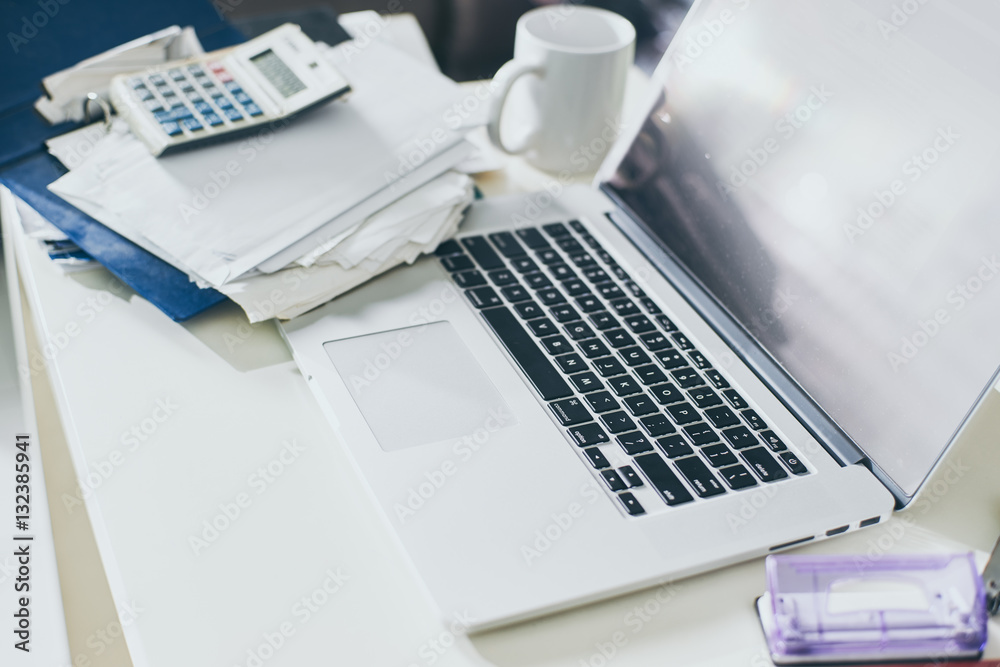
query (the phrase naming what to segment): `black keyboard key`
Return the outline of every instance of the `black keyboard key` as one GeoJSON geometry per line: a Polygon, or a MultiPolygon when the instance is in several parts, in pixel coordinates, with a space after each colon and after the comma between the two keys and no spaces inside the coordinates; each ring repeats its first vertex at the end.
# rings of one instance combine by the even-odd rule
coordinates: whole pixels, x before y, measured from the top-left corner
{"type": "Polygon", "coordinates": [[[633,315],[625,318],[625,323],[633,333],[639,334],[649,332],[653,332],[655,329],[651,321],[643,315],[633,315]]]}
{"type": "Polygon", "coordinates": [[[456,254],[443,257],[440,259],[442,265],[447,271],[452,272],[463,271],[473,269],[475,265],[467,255],[463,254],[456,254]]]}
{"type": "Polygon", "coordinates": [[[545,401],[571,396],[573,392],[562,376],[545,355],[531,336],[507,308],[496,308],[482,311],[482,315],[541,396],[545,401]]]}
{"type": "Polygon", "coordinates": [[[622,281],[626,281],[630,280],[630,277],[624,269],[617,265],[613,263],[615,261],[611,259],[608,263],[610,268],[612,272],[618,279],[622,281]]]}
{"type": "Polygon", "coordinates": [[[749,409],[741,411],[741,415],[746,422],[753,430],[758,431],[766,429],[767,425],[755,410],[749,409]]]}
{"type": "Polygon", "coordinates": [[[725,429],[722,432],[734,449],[744,449],[758,445],[758,441],[746,427],[742,426],[738,426],[733,428],[725,429]]]}
{"type": "Polygon", "coordinates": [[[641,296],[640,301],[644,309],[648,312],[653,315],[661,314],[662,312],[658,305],[653,301],[647,297],[645,297],[641,294],[637,294],[637,296],[641,296]]]}
{"type": "Polygon", "coordinates": [[[564,323],[579,320],[580,317],[577,311],[570,305],[566,304],[561,304],[550,309],[551,314],[556,321],[560,323],[564,323]]]}
{"type": "Polygon", "coordinates": [[[680,402],[685,400],[685,396],[676,386],[671,383],[666,383],[650,387],[649,391],[655,400],[662,405],[668,405],[680,402]]]}
{"type": "Polygon", "coordinates": [[[504,262],[487,240],[485,237],[479,236],[461,238],[461,243],[472,256],[482,269],[489,271],[504,268],[504,262]]]}
{"type": "Polygon", "coordinates": [[[588,267],[582,271],[584,278],[590,282],[595,284],[610,281],[611,279],[609,275],[602,269],[599,267],[595,266],[593,267],[588,267]]]}
{"type": "Polygon", "coordinates": [[[618,434],[630,431],[635,430],[636,426],[633,420],[623,411],[618,411],[605,414],[600,417],[601,420],[610,432],[614,434],[618,434]]]}
{"type": "Polygon", "coordinates": [[[594,412],[601,413],[617,410],[621,407],[618,402],[609,392],[603,391],[587,394],[584,398],[594,412]]]}
{"type": "Polygon", "coordinates": [[[519,285],[513,285],[501,289],[501,294],[509,301],[514,303],[528,300],[531,298],[529,293],[526,289],[519,285]]]}
{"type": "Polygon", "coordinates": [[[541,339],[541,343],[548,353],[554,356],[572,352],[572,348],[569,342],[561,335],[557,335],[541,339]]]}
{"type": "Polygon", "coordinates": [[[624,466],[618,469],[621,476],[630,488],[636,488],[644,485],[642,479],[634,470],[631,466],[624,466]]]}
{"type": "Polygon", "coordinates": [[[608,380],[608,384],[619,397],[628,396],[642,392],[642,387],[635,379],[628,375],[621,376],[612,378],[608,380]]]}
{"type": "Polygon", "coordinates": [[[601,476],[611,491],[616,492],[623,491],[628,488],[627,484],[625,482],[620,476],[618,471],[612,469],[610,470],[604,470],[601,472],[601,476]]]}
{"type": "Polygon", "coordinates": [[[695,350],[693,343],[683,334],[678,332],[671,335],[677,347],[682,350],[686,351],[695,350]]]}
{"type": "Polygon", "coordinates": [[[622,357],[623,361],[629,366],[636,366],[650,363],[651,360],[647,354],[637,346],[633,346],[619,350],[618,349],[618,354],[622,357]]]}
{"type": "Polygon", "coordinates": [[[613,283],[604,283],[597,286],[597,290],[601,297],[610,300],[623,298],[625,295],[619,287],[613,283]]]}
{"type": "Polygon", "coordinates": [[[780,466],[770,453],[763,447],[757,447],[743,450],[740,453],[750,469],[761,481],[770,482],[785,478],[788,476],[784,469],[780,466]]]}
{"type": "Polygon", "coordinates": [[[576,302],[580,309],[585,313],[592,313],[603,310],[604,306],[598,298],[592,295],[577,298],[576,302]]]}
{"type": "Polygon", "coordinates": [[[556,240],[556,243],[563,252],[569,255],[575,254],[583,251],[584,249],[577,240],[571,237],[566,238],[561,238],[556,240]]]}
{"type": "Polygon", "coordinates": [[[632,301],[626,298],[622,299],[617,299],[610,302],[613,310],[617,315],[623,317],[639,313],[638,309],[632,301]]]}
{"type": "Polygon", "coordinates": [[[675,433],[676,429],[670,420],[663,413],[657,413],[643,417],[639,420],[644,430],[652,437],[659,437],[675,433]]]}
{"type": "Polygon", "coordinates": [[[664,368],[669,370],[686,367],[686,360],[682,353],[673,348],[658,351],[654,353],[664,368]]]}
{"type": "Polygon", "coordinates": [[[583,450],[593,467],[598,470],[610,467],[610,464],[598,447],[591,447],[583,450]]]}
{"type": "Polygon", "coordinates": [[[579,372],[583,372],[588,370],[586,363],[578,354],[566,354],[555,358],[556,363],[564,373],[571,374],[579,372]]]}
{"type": "Polygon", "coordinates": [[[676,325],[665,315],[661,314],[657,314],[655,318],[663,330],[669,333],[677,331],[676,325]]]}
{"type": "Polygon", "coordinates": [[[595,328],[602,331],[619,327],[618,321],[611,314],[606,311],[602,311],[590,315],[589,318],[595,328]]]}
{"type": "Polygon", "coordinates": [[[715,406],[721,404],[721,400],[715,392],[706,387],[699,387],[688,392],[689,396],[696,406],[703,409],[715,406]]]}
{"type": "Polygon", "coordinates": [[[593,329],[589,325],[582,321],[576,321],[565,325],[564,328],[568,336],[575,341],[591,338],[595,336],[593,329]]]}
{"type": "Polygon", "coordinates": [[[659,447],[667,457],[672,459],[687,456],[693,454],[693,448],[678,434],[659,438],[655,441],[659,447]]]}
{"type": "Polygon", "coordinates": [[[808,474],[808,470],[804,464],[791,452],[786,451],[779,454],[779,456],[793,474],[800,475],[808,474]]]}
{"type": "Polygon", "coordinates": [[[566,236],[571,236],[570,232],[563,223],[557,223],[551,223],[543,225],[542,227],[549,236],[556,238],[566,236]]]}
{"type": "Polygon", "coordinates": [[[600,340],[596,338],[591,338],[577,343],[582,353],[588,358],[592,359],[605,356],[610,354],[610,351],[606,345],[600,340]]]}
{"type": "Polygon", "coordinates": [[[562,258],[557,251],[551,248],[543,249],[535,251],[536,259],[544,264],[549,265],[562,263],[562,258]]]}
{"type": "Polygon", "coordinates": [[[497,248],[505,257],[512,258],[524,256],[527,253],[511,232],[499,232],[488,235],[490,239],[497,248]]]}
{"type": "Polygon", "coordinates": [[[546,316],[545,313],[532,299],[514,304],[514,309],[522,319],[529,320],[546,316]]]}
{"type": "Polygon", "coordinates": [[[565,303],[566,299],[561,292],[554,288],[545,288],[537,291],[536,296],[541,303],[546,306],[553,306],[565,303]]]}
{"type": "Polygon", "coordinates": [[[572,220],[568,222],[569,226],[575,231],[581,234],[588,234],[586,227],[578,220],[572,220]]]}
{"type": "Polygon", "coordinates": [[[603,249],[597,239],[588,233],[580,232],[582,240],[591,248],[596,252],[601,252],[603,249]]]}
{"type": "Polygon", "coordinates": [[[570,259],[576,266],[582,269],[588,268],[596,265],[596,260],[586,251],[571,254],[570,259]]]}
{"type": "Polygon", "coordinates": [[[552,282],[546,275],[540,272],[526,273],[522,276],[526,284],[533,289],[536,290],[552,287],[552,282]]]}
{"type": "Polygon", "coordinates": [[[639,338],[648,351],[654,352],[671,348],[672,344],[665,335],[659,332],[654,331],[646,333],[640,335],[639,338]]]}
{"type": "Polygon", "coordinates": [[[617,328],[604,332],[604,337],[613,348],[620,348],[632,346],[635,343],[633,337],[622,328],[617,328]]]}
{"type": "Polygon", "coordinates": [[[458,242],[453,239],[448,240],[443,242],[435,249],[434,254],[440,257],[462,253],[462,249],[458,242]]]}
{"type": "Polygon", "coordinates": [[[635,462],[654,488],[658,492],[668,505],[676,505],[691,501],[694,499],[661,456],[655,452],[634,457],[635,462]]]}
{"type": "Polygon", "coordinates": [[[620,501],[629,515],[632,516],[643,515],[645,511],[639,502],[632,493],[628,492],[618,494],[619,501],[620,501]]]}
{"type": "Polygon", "coordinates": [[[717,442],[721,439],[711,426],[703,422],[699,422],[684,426],[684,432],[694,445],[701,446],[717,442]]]}
{"type": "Polygon", "coordinates": [[[563,282],[563,288],[570,297],[578,297],[591,294],[590,290],[585,283],[576,278],[572,278],[563,282]]]}
{"type": "Polygon", "coordinates": [[[711,365],[701,352],[695,351],[688,353],[692,363],[696,368],[703,370],[711,368],[711,365]]]}
{"type": "Polygon", "coordinates": [[[729,389],[722,392],[722,393],[735,410],[742,410],[748,408],[749,406],[740,394],[734,389],[729,389]]]}
{"type": "Polygon", "coordinates": [[[581,447],[587,447],[606,443],[610,441],[609,437],[599,425],[593,422],[589,422],[571,427],[567,431],[576,444],[581,447]]]}
{"type": "Polygon", "coordinates": [[[653,446],[642,433],[637,431],[620,435],[616,439],[625,452],[631,456],[651,451],[653,450],[653,446]]]}
{"type": "Polygon", "coordinates": [[[646,293],[633,281],[629,280],[625,282],[625,287],[628,291],[631,294],[635,297],[640,299],[646,296],[646,293]]]}
{"type": "Polygon", "coordinates": [[[730,386],[723,376],[715,369],[710,369],[705,371],[705,375],[713,386],[717,389],[725,389],[730,386]]]}
{"type": "Polygon", "coordinates": [[[627,371],[618,359],[609,356],[593,360],[592,363],[596,371],[603,377],[608,378],[624,374],[627,371]]]}
{"type": "Polygon", "coordinates": [[[677,468],[694,489],[698,496],[705,498],[725,493],[725,489],[702,460],[696,457],[688,457],[674,461],[677,468]]]}
{"type": "Polygon", "coordinates": [[[476,287],[486,285],[486,279],[479,271],[473,270],[452,274],[455,282],[459,287],[466,288],[476,287]]]}
{"type": "Polygon", "coordinates": [[[580,399],[575,397],[572,397],[567,399],[555,401],[549,404],[550,409],[554,413],[561,425],[566,426],[571,426],[591,421],[593,418],[589,411],[580,399]]]}
{"type": "Polygon", "coordinates": [[[516,231],[516,235],[520,238],[523,243],[533,250],[550,247],[548,242],[537,228],[524,228],[516,231]]]}
{"type": "Polygon", "coordinates": [[[649,365],[637,367],[633,369],[641,383],[648,386],[659,384],[667,381],[667,376],[658,368],[654,365],[650,364],[649,365]]]}
{"type": "Polygon", "coordinates": [[[640,417],[648,415],[653,413],[658,412],[658,407],[649,397],[643,394],[640,394],[635,396],[629,397],[623,400],[628,410],[633,416],[640,417]]]}
{"type": "Polygon", "coordinates": [[[719,406],[711,408],[705,410],[705,414],[714,426],[718,428],[725,428],[740,424],[739,418],[726,406],[719,406]]]}
{"type": "Polygon", "coordinates": [[[510,260],[510,265],[519,273],[539,272],[539,266],[529,257],[518,257],[510,260]]]}
{"type": "Polygon", "coordinates": [[[577,279],[575,272],[567,265],[563,263],[560,263],[549,266],[549,270],[552,276],[558,281],[563,282],[577,279]]]}
{"type": "Polygon", "coordinates": [[[683,402],[675,405],[668,406],[666,410],[677,425],[686,425],[700,420],[701,418],[698,412],[690,403],[683,402]]]}
{"type": "Polygon", "coordinates": [[[576,389],[581,393],[586,393],[603,389],[603,382],[593,373],[589,371],[571,375],[569,379],[576,389]]]}
{"type": "Polygon", "coordinates": [[[671,371],[671,375],[679,386],[686,389],[703,384],[703,380],[698,372],[688,366],[686,366],[671,371]]]}
{"type": "Polygon", "coordinates": [[[765,430],[759,434],[764,443],[771,451],[778,452],[785,451],[787,448],[780,438],[771,430],[765,430]]]}
{"type": "Polygon", "coordinates": [[[513,273],[506,269],[500,269],[488,273],[489,278],[493,284],[501,287],[517,283],[517,279],[513,273]]]}
{"type": "Polygon", "coordinates": [[[480,309],[493,307],[502,305],[503,301],[491,287],[480,287],[466,290],[466,295],[475,307],[480,309]]]}
{"type": "Polygon", "coordinates": [[[735,455],[724,444],[713,444],[705,447],[701,449],[702,455],[704,455],[712,467],[719,468],[731,465],[738,464],[739,462],[735,455]]]}
{"type": "Polygon", "coordinates": [[[743,465],[738,464],[721,469],[718,472],[733,491],[758,485],[756,481],[743,465]]]}

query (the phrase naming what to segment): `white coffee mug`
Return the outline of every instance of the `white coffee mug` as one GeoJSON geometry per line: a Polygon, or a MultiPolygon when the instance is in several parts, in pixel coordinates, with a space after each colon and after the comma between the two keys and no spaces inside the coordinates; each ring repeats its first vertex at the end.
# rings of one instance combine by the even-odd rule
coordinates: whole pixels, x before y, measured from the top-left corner
{"type": "Polygon", "coordinates": [[[495,145],[509,154],[523,154],[528,162],[544,170],[582,172],[595,171],[618,131],[628,69],[634,60],[635,30],[629,21],[617,14],[603,9],[563,4],[534,9],[521,16],[516,27],[514,58],[501,67],[494,78],[495,86],[488,127],[489,136],[495,145]],[[501,136],[501,116],[524,118],[534,117],[533,121],[521,120],[532,125],[518,146],[509,146],[501,136]],[[533,79],[511,92],[515,82],[525,75],[532,75],[533,79]]]}

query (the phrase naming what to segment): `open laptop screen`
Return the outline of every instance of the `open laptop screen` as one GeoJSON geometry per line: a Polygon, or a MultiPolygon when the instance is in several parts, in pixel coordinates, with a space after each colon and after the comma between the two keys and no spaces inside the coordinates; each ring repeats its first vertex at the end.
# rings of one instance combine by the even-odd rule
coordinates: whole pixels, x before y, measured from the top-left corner
{"type": "Polygon", "coordinates": [[[1000,5],[989,0],[710,0],[696,4],[656,74],[661,93],[606,184],[675,257],[908,496],[919,486],[1000,366],[1000,5]]]}

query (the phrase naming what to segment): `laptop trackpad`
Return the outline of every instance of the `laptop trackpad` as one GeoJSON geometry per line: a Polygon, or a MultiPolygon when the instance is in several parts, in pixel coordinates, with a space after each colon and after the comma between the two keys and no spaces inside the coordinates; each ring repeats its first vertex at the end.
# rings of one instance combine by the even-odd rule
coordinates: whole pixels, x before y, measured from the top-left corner
{"type": "Polygon", "coordinates": [[[324,343],[324,348],[357,404],[361,412],[383,450],[389,451],[471,436],[484,429],[491,431],[517,423],[508,406],[449,321],[430,324],[394,330],[324,343]]]}

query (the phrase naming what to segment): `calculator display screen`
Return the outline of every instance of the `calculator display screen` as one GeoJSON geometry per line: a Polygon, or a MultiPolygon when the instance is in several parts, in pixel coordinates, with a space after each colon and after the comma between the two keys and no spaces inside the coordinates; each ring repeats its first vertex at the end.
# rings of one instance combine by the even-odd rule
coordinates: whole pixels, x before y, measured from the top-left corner
{"type": "Polygon", "coordinates": [[[269,49],[249,59],[285,99],[305,89],[305,85],[292,71],[276,53],[269,49]]]}

